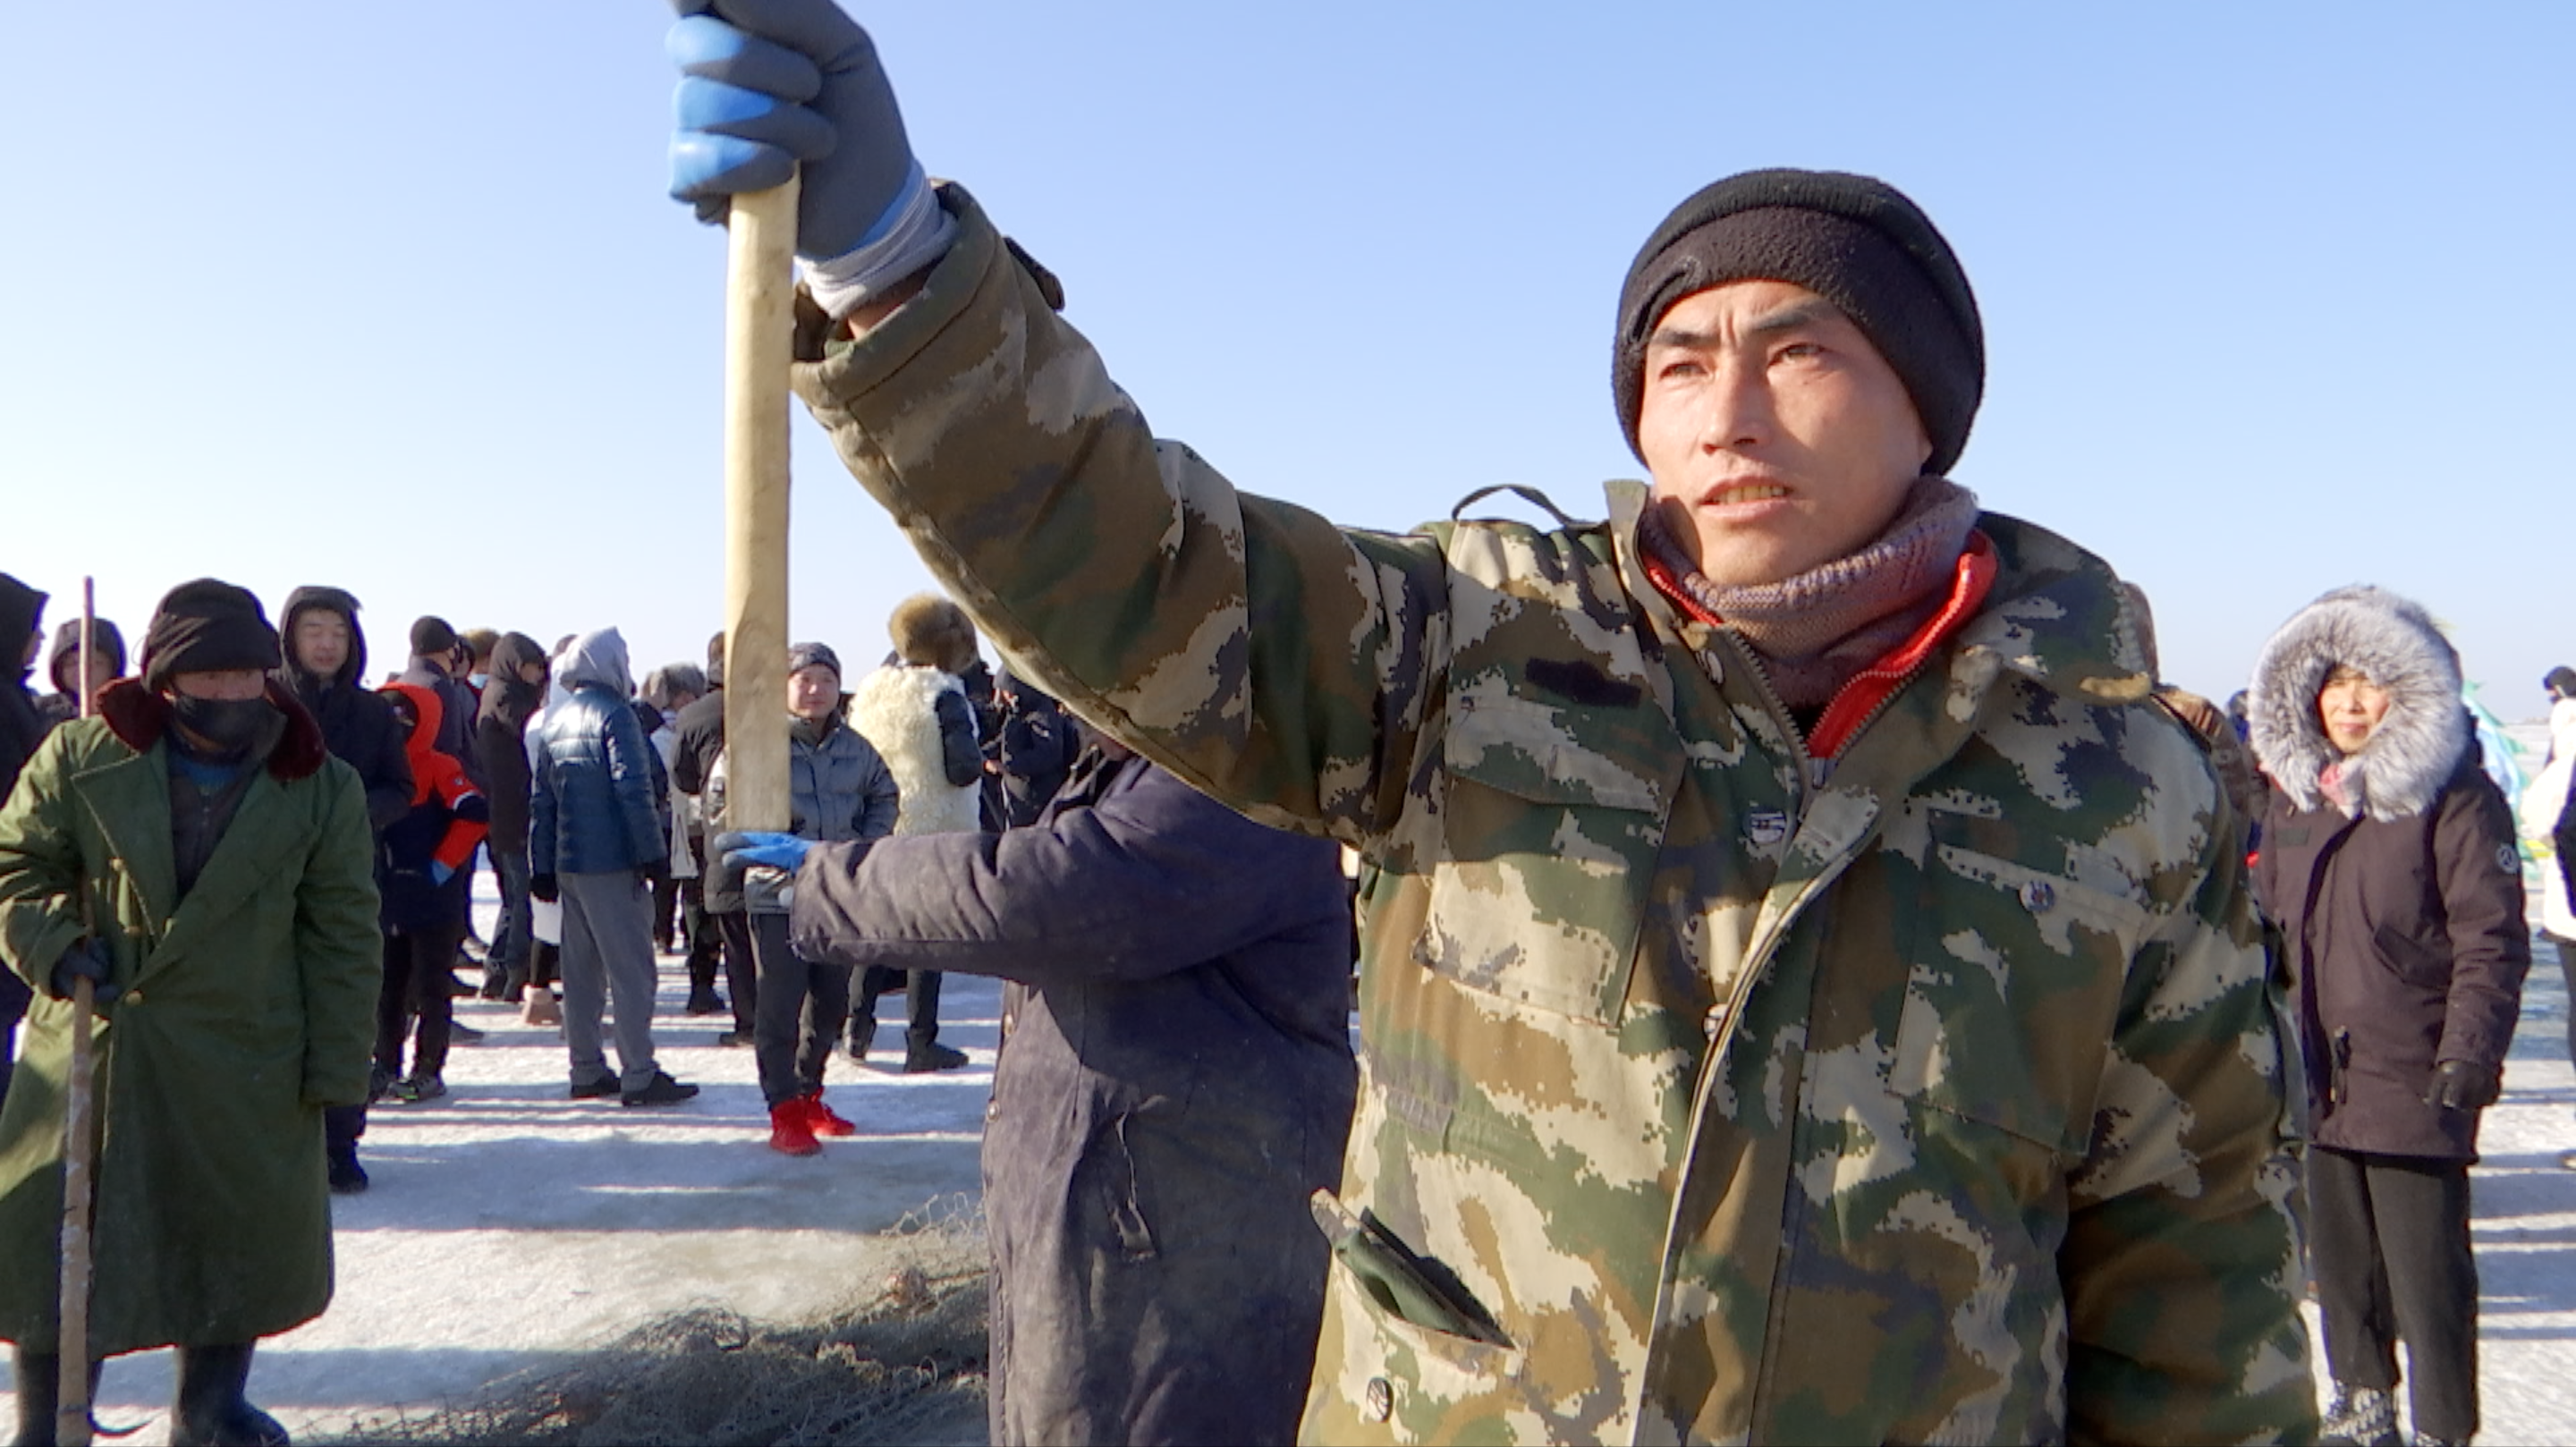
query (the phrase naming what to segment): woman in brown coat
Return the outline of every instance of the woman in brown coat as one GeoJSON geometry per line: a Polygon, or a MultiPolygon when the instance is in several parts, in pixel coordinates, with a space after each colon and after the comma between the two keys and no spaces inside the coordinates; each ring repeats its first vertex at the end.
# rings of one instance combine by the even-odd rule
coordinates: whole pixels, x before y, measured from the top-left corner
{"type": "Polygon", "coordinates": [[[2511,809],[2480,766],[2462,696],[2458,658],[2421,607],[2378,589],[2333,591],[2294,616],[2264,648],[2251,692],[2252,744],[2274,783],[2256,885],[2283,931],[2309,1076],[2311,1257],[2335,1388],[2326,1441],[2397,1443],[2395,1341],[2407,1342],[2416,1442],[2463,1442],[2476,1430],[2476,1276],[2469,1238],[2469,1177],[2481,1109],[2496,1099],[2530,953],[2511,809]]]}

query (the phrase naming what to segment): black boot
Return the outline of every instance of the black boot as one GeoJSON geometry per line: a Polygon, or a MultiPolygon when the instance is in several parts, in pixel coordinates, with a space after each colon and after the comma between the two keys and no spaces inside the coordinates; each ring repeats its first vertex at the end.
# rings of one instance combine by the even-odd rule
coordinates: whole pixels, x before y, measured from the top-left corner
{"type": "Polygon", "coordinates": [[[250,1404],[245,1393],[255,1342],[178,1347],[178,1374],[171,1440],[173,1447],[284,1447],[291,1439],[277,1420],[250,1404]]]}
{"type": "MultiPolygon", "coordinates": [[[[18,1447],[50,1447],[58,1441],[56,1416],[59,1403],[60,1358],[58,1354],[33,1352],[23,1348],[16,1348],[13,1365],[19,1429],[14,1440],[18,1447]]],[[[90,1396],[94,1406],[102,1363],[92,1363],[89,1374],[90,1396]]]]}

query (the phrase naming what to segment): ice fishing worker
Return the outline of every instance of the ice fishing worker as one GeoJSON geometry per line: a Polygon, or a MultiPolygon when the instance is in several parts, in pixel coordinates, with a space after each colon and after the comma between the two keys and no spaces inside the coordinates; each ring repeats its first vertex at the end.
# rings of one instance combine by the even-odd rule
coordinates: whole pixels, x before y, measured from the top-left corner
{"type": "Polygon", "coordinates": [[[2422,607],[2376,588],[2332,591],[2291,618],[2263,649],[2251,689],[2252,742],[2275,785],[2257,881],[2282,930],[2303,1041],[2313,1134],[2307,1160],[2311,1260],[2334,1390],[2325,1425],[2328,1441],[2398,1443],[2396,1343],[2404,1341],[2416,1443],[2465,1443],[2478,1428],[2476,1352],[2479,1289],[2470,1240],[2470,1178],[2482,1109],[2496,1102],[2531,952],[2511,809],[2481,766],[2455,653],[2422,607]]]}
{"type": "MultiPolygon", "coordinates": [[[[1337,1184],[1355,1093],[1348,1029],[1349,917],[1336,847],[1249,821],[1111,741],[1088,752],[1034,825],[1001,833],[940,833],[825,847],[798,877],[794,943],[800,953],[862,968],[891,961],[1011,979],[983,1144],[984,1209],[993,1257],[991,1439],[996,1444],[1282,1443],[1294,1437],[1309,1378],[1330,1257],[1309,1210],[1310,1193],[1337,1184]]],[[[802,855],[806,841],[763,833],[721,840],[776,864],[802,855]]]]}
{"type": "Polygon", "coordinates": [[[179,586],[161,601],[142,642],[140,675],[108,686],[94,718],[63,725],[43,745],[0,817],[0,957],[38,991],[27,1054],[0,1118],[0,1337],[14,1343],[20,1442],[53,1442],[65,1101],[76,977],[90,977],[97,993],[94,1273],[88,1348],[93,1358],[177,1345],[173,1443],[285,1442],[284,1432],[244,1396],[255,1341],[318,1316],[333,1294],[322,1108],[364,1101],[381,964],[368,803],[356,773],[329,753],[315,720],[269,672],[280,664],[279,638],[247,591],[208,578],[179,586]]]}
{"type": "MultiPolygon", "coordinates": [[[[1752,171],[1691,195],[1652,233],[1616,292],[1608,376],[1617,419],[1653,482],[1612,484],[1605,523],[1444,522],[1405,536],[1354,530],[1234,488],[1195,450],[1163,441],[966,191],[925,182],[868,38],[824,0],[735,0],[681,20],[676,192],[714,207],[806,158],[797,237],[816,314],[795,380],[845,460],[1013,665],[1106,732],[1255,819],[1332,836],[1363,854],[1360,1102],[1332,1220],[1339,1245],[1303,1433],[1314,1440],[2247,1441],[2316,1431],[2291,1224],[2282,1047],[2232,815],[2201,747],[2162,709],[2113,570],[2062,537],[1978,506],[1953,480],[1985,378],[1981,321],[1959,261],[1921,210],[1885,183],[1835,172],[1752,171]]],[[[1440,366],[1439,309],[1494,305],[1433,286],[1412,338],[1440,366]]]]}

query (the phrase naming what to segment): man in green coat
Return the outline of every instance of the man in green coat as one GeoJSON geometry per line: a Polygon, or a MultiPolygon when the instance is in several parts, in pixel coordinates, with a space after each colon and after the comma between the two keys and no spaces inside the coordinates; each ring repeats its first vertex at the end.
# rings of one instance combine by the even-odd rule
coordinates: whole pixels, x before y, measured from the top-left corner
{"type": "MultiPolygon", "coordinates": [[[[823,0],[689,0],[669,47],[682,66],[675,193],[707,207],[802,169],[797,239],[814,308],[795,381],[851,469],[1011,660],[1104,730],[1259,821],[1331,835],[1362,854],[1361,1083],[1340,1190],[1314,1202],[1336,1260],[1303,1432],[1312,1441],[1927,1442],[2300,1439],[2317,1430],[2291,1225],[2282,1042],[2232,809],[2197,742],[2157,706],[2137,621],[2108,565],[2041,527],[1984,510],[1952,477],[1982,393],[1985,338],[1964,269],[1926,215],[1884,182],[1836,173],[1767,170],[1726,178],[1684,201],[1644,245],[1619,290],[1609,369],[1620,426],[1652,482],[1612,484],[1603,522],[1451,522],[1399,536],[1347,528],[1235,487],[1193,449],[1161,438],[1058,310],[1063,295],[959,189],[926,182],[866,33],[823,0]]],[[[1422,364],[1443,366],[1442,312],[1509,300],[1444,294],[1426,264],[1422,364]]]]}
{"type": "Polygon", "coordinates": [[[73,1029],[88,1027],[95,1042],[96,1203],[89,1359],[168,1345],[179,1348],[173,1442],[284,1442],[283,1430],[244,1396],[254,1341],[316,1317],[332,1296],[332,1261],[321,1110],[365,1099],[381,950],[366,799],[355,773],[328,753],[312,717],[266,675],[280,663],[278,636],[249,592],[211,579],[184,584],[163,599],[143,643],[140,675],[104,690],[97,717],[58,728],[38,751],[0,812],[0,958],[36,990],[26,1054],[0,1117],[0,1338],[15,1343],[21,1442],[52,1442],[59,1356],[58,1246],[63,1206],[64,1119],[73,1029]],[[97,989],[93,1019],[76,1021],[69,999],[80,975],[97,989]]]}

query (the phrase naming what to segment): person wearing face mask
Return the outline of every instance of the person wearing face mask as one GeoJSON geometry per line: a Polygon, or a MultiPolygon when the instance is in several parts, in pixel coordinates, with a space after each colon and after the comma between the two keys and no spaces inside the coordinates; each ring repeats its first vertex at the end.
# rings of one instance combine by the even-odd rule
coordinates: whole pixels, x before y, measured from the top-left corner
{"type": "Polygon", "coordinates": [[[2404,1340],[2416,1443],[2466,1442],[2478,1428],[2476,1355],[2478,1287],[2470,1234],[2470,1179],[2482,1109],[2496,1102],[2531,952],[2513,816],[2501,792],[2482,769],[2454,652],[2422,607],[2374,587],[2332,591],[2291,618],[2262,650],[2251,692],[2252,745],[2275,786],[2254,883],[2280,928],[2307,1071],[2309,1248],[2333,1390],[2322,1441],[2398,1444],[2396,1343],[2404,1340]]]}
{"type": "Polygon", "coordinates": [[[0,1338],[14,1343],[20,1442],[54,1440],[63,1102],[74,1028],[96,1028],[95,1260],[88,1343],[99,1356],[177,1346],[173,1442],[285,1442],[285,1433],[245,1397],[255,1341],[317,1317],[332,1297],[324,1108],[364,1100],[380,967],[371,824],[360,779],[328,750],[318,723],[279,679],[280,640],[248,591],[208,578],[179,586],[160,602],[141,647],[141,672],[102,691],[96,716],[53,730],[0,814],[0,961],[43,995],[30,1017],[29,1075],[49,1088],[18,1090],[0,1108],[0,1338]],[[98,1026],[75,1018],[70,1002],[80,977],[92,981],[98,1026]]]}

